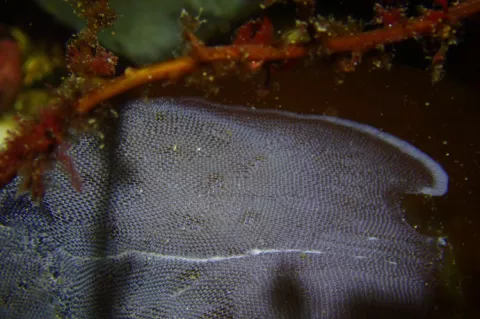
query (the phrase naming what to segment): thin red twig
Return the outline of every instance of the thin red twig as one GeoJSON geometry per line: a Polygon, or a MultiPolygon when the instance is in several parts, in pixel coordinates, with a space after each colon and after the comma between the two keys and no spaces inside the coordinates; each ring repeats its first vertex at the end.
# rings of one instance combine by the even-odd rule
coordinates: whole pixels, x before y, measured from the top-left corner
{"type": "MultiPolygon", "coordinates": [[[[143,84],[160,80],[170,80],[179,78],[199,67],[199,65],[218,61],[263,61],[297,59],[307,56],[310,47],[297,45],[290,45],[280,48],[268,45],[257,44],[231,45],[216,47],[205,47],[189,34],[189,38],[194,48],[191,57],[183,57],[173,60],[152,65],[140,70],[119,77],[107,83],[100,89],[91,93],[80,99],[75,107],[77,111],[81,113],[88,112],[99,103],[121,93],[143,84]]],[[[416,36],[433,34],[447,19],[449,23],[454,23],[480,11],[480,0],[470,0],[450,8],[444,19],[433,20],[424,16],[411,20],[405,25],[399,24],[391,27],[387,26],[381,29],[359,33],[354,35],[328,37],[322,45],[331,53],[356,52],[364,52],[383,44],[398,42],[416,36]]]]}
{"type": "MultiPolygon", "coordinates": [[[[435,35],[444,26],[451,26],[459,21],[480,11],[480,0],[468,0],[447,10],[430,11],[421,17],[379,29],[350,35],[323,37],[320,42],[307,45],[287,45],[280,47],[264,44],[250,43],[213,47],[204,46],[193,34],[186,32],[185,34],[192,47],[191,55],[156,64],[137,70],[130,70],[121,76],[104,82],[101,87],[86,94],[75,101],[62,107],[52,107],[42,114],[37,122],[31,122],[21,127],[20,132],[12,136],[7,143],[7,148],[0,152],[0,188],[5,185],[21,172],[27,176],[26,187],[31,189],[34,197],[43,197],[43,175],[48,166],[48,162],[55,159],[60,160],[72,175],[74,185],[80,189],[80,177],[75,175],[73,164],[66,156],[61,144],[66,142],[63,135],[68,135],[69,127],[73,121],[85,120],[85,114],[93,110],[99,103],[128,90],[147,83],[163,80],[176,80],[194,71],[201,66],[212,62],[231,61],[241,62],[254,61],[290,60],[305,57],[313,50],[321,49],[330,53],[341,53],[348,52],[359,53],[368,51],[380,45],[401,41],[422,35],[435,35]]],[[[105,55],[100,54],[101,59],[105,55]]]]}

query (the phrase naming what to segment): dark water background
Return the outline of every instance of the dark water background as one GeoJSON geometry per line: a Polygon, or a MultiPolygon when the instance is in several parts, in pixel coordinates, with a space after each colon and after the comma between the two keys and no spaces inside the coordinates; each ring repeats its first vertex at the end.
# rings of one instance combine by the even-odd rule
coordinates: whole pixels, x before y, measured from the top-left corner
{"type": "MultiPolygon", "coordinates": [[[[262,87],[262,76],[258,77],[256,86],[251,80],[241,82],[237,78],[220,82],[222,87],[218,95],[209,97],[212,101],[230,104],[245,104],[257,107],[276,108],[298,112],[334,115],[369,124],[393,134],[411,143],[431,156],[443,166],[450,178],[449,191],[446,196],[425,202],[419,198],[407,198],[404,203],[411,223],[418,226],[420,231],[430,234],[440,233],[446,235],[453,248],[454,260],[445,261],[449,268],[444,275],[450,276],[447,300],[439,306],[452,310],[454,299],[461,295],[461,306],[475,318],[480,313],[476,301],[476,291],[480,284],[480,252],[479,248],[480,202],[479,194],[480,144],[480,114],[479,108],[480,85],[462,83],[457,79],[448,77],[435,86],[431,85],[430,72],[398,65],[392,71],[372,71],[361,69],[347,77],[342,85],[335,84],[335,74],[328,67],[316,66],[296,68],[274,75],[274,86],[278,86],[278,91],[274,90],[265,97],[259,97],[254,92],[262,87]]],[[[188,95],[199,95],[201,91],[193,89],[186,89],[181,85],[173,87],[150,89],[151,95],[173,96],[188,95]]]]}
{"type": "MultiPolygon", "coordinates": [[[[432,85],[430,72],[425,70],[428,64],[423,57],[422,48],[416,41],[408,41],[397,46],[397,57],[390,71],[371,71],[367,62],[355,72],[344,77],[344,84],[336,84],[337,76],[329,63],[306,64],[302,61],[298,66],[275,74],[270,81],[270,92],[261,98],[257,91],[263,91],[265,74],[261,73],[252,79],[242,81],[235,78],[221,80],[218,84],[220,88],[219,95],[208,97],[212,101],[230,104],[253,105],[257,107],[278,108],[299,112],[335,115],[371,125],[384,130],[410,142],[431,156],[441,164],[450,176],[450,188],[446,196],[425,202],[416,198],[407,199],[405,205],[412,223],[419,226],[420,231],[431,233],[441,231],[452,245],[454,258],[446,263],[456,265],[447,271],[449,285],[438,314],[443,313],[446,317],[475,318],[480,314],[480,304],[475,296],[480,283],[480,74],[480,16],[466,20],[461,36],[462,42],[450,50],[446,67],[447,75],[440,83],[432,85]],[[448,311],[455,305],[456,316],[448,311]]],[[[55,42],[65,42],[73,31],[58,24],[38,9],[32,1],[3,1],[0,5],[0,23],[21,26],[33,37],[55,42]]],[[[182,82],[166,88],[156,85],[134,90],[120,99],[146,94],[167,96],[204,95],[203,89],[187,88],[182,82]]],[[[330,1],[322,9],[333,13],[344,14],[348,13],[361,17],[370,15],[373,1],[343,1],[343,5],[330,1]]],[[[288,14],[290,8],[280,8],[278,15],[288,14]]]]}

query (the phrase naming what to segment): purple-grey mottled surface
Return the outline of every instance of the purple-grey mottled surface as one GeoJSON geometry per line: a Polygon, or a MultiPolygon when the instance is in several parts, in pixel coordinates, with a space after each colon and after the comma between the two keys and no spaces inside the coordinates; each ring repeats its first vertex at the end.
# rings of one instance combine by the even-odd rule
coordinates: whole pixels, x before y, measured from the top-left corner
{"type": "Polygon", "coordinates": [[[249,318],[335,318],[389,316],[422,317],[431,305],[435,287],[434,274],[441,255],[437,239],[417,233],[404,219],[400,199],[404,193],[443,195],[447,189],[448,177],[441,167],[424,153],[399,139],[368,126],[334,118],[215,105],[192,99],[160,99],[149,102],[130,102],[123,108],[119,122],[104,141],[91,137],[82,138],[71,151],[83,180],[83,193],[76,193],[69,184],[69,178],[58,168],[54,170],[45,200],[39,207],[32,204],[26,195],[15,197],[16,181],[0,191],[0,317],[5,318],[249,318]]]}

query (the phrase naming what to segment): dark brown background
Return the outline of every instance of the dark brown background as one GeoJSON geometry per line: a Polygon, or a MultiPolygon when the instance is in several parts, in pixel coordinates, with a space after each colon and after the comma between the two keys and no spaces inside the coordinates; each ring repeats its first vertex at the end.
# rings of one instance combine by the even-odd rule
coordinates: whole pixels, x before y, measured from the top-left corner
{"type": "MultiPolygon", "coordinates": [[[[459,291],[462,297],[459,318],[469,317],[476,318],[480,310],[480,305],[475,297],[476,291],[480,286],[480,196],[480,102],[480,45],[480,17],[468,19],[461,33],[462,41],[459,46],[451,48],[448,58],[446,79],[432,86],[430,72],[424,69],[428,65],[423,58],[421,46],[414,40],[398,45],[393,68],[389,71],[370,71],[367,63],[354,73],[347,75],[342,85],[335,84],[337,76],[328,62],[307,65],[303,62],[291,69],[282,71],[274,75],[270,84],[271,91],[264,97],[259,97],[258,90],[263,89],[264,77],[262,73],[250,80],[224,79],[217,83],[221,89],[218,95],[208,97],[213,101],[230,104],[253,105],[257,107],[278,108],[299,112],[335,115],[375,126],[410,142],[430,155],[442,165],[450,176],[450,187],[447,196],[420,204],[416,198],[406,203],[412,222],[420,226],[421,231],[430,232],[440,229],[447,237],[453,248],[455,268],[447,274],[460,276],[449,282],[451,291],[459,291]]],[[[57,24],[40,11],[32,1],[20,1],[10,1],[0,4],[0,23],[21,25],[34,37],[55,41],[65,41],[72,31],[57,24]]],[[[156,85],[139,89],[121,97],[122,100],[149,92],[150,96],[204,95],[204,91],[185,87],[183,82],[164,88],[156,85]]],[[[341,14],[350,13],[362,17],[370,15],[373,1],[344,1],[342,5],[330,1],[322,10],[341,14]]],[[[454,298],[456,294],[446,294],[446,299],[435,316],[442,314],[452,316],[445,308],[453,307],[448,298],[454,298]]],[[[279,8],[284,11],[289,8],[279,8]]]]}
{"type": "MultiPolygon", "coordinates": [[[[406,199],[405,205],[411,221],[422,231],[428,233],[439,232],[447,236],[453,247],[454,260],[446,262],[457,266],[446,271],[446,276],[451,276],[448,289],[451,295],[445,298],[455,298],[455,291],[460,290],[463,305],[473,318],[478,312],[475,295],[480,283],[480,251],[479,247],[480,203],[479,193],[480,145],[479,101],[480,89],[479,84],[467,84],[448,76],[440,83],[432,85],[430,72],[399,65],[388,71],[369,71],[366,66],[346,77],[342,85],[335,84],[335,75],[328,66],[313,65],[309,67],[302,66],[276,74],[273,78],[273,90],[265,97],[261,97],[255,92],[263,88],[262,75],[254,80],[241,81],[237,79],[218,81],[221,89],[218,95],[207,97],[211,101],[231,104],[252,105],[257,107],[276,108],[298,112],[334,115],[373,125],[410,142],[430,155],[442,165],[450,177],[449,191],[446,196],[426,201],[416,198],[406,199]]],[[[201,90],[187,89],[181,84],[164,88],[153,86],[149,90],[151,96],[203,95],[201,90]]],[[[454,305],[442,303],[440,307],[452,307],[454,305]]],[[[138,90],[141,96],[145,91],[138,90]]]]}

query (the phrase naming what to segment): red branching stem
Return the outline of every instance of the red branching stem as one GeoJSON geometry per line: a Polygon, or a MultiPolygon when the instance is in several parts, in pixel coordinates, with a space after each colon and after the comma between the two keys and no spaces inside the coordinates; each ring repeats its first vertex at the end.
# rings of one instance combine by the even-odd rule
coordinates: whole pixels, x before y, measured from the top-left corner
{"type": "MultiPolygon", "coordinates": [[[[66,142],[64,136],[72,117],[82,117],[82,114],[89,112],[99,103],[135,87],[151,82],[165,80],[176,80],[194,71],[204,64],[225,61],[247,62],[284,61],[306,57],[313,50],[321,49],[331,53],[354,53],[354,57],[346,67],[350,70],[360,58],[362,53],[384,44],[402,41],[409,38],[424,35],[437,35],[445,24],[453,25],[459,21],[480,11],[480,0],[468,0],[453,7],[445,8],[446,1],[437,1],[443,10],[429,10],[421,17],[392,25],[386,25],[380,29],[349,35],[345,35],[321,37],[321,42],[308,45],[286,45],[279,47],[270,44],[272,29],[269,21],[264,20],[256,33],[252,34],[253,29],[251,24],[240,30],[237,44],[217,47],[207,47],[192,34],[187,32],[185,34],[191,45],[192,51],[190,55],[136,70],[131,70],[112,80],[105,81],[101,88],[88,92],[73,103],[67,105],[67,111],[53,108],[40,116],[39,122],[22,124],[19,133],[13,135],[7,143],[7,149],[0,152],[0,188],[17,175],[25,171],[24,176],[28,176],[26,187],[30,188],[34,197],[41,197],[43,193],[43,173],[48,167],[48,162],[52,157],[58,159],[70,174],[75,187],[80,189],[80,179],[61,145],[66,142]]],[[[106,50],[96,48],[99,50],[82,52],[75,49],[71,50],[72,67],[77,67],[84,73],[110,75],[116,60],[106,50]],[[77,59],[79,54],[89,58],[86,65],[77,59]]],[[[436,59],[440,62],[442,57],[439,55],[436,59]]]]}
{"type": "Polygon", "coordinates": [[[61,164],[66,173],[70,176],[71,183],[74,188],[77,192],[81,192],[82,187],[82,183],[81,178],[79,174],[76,169],[72,159],[67,153],[67,152],[70,147],[69,143],[62,143],[57,149],[55,153],[56,154],[56,158],[61,164]]]}
{"type": "Polygon", "coordinates": [[[64,137],[65,114],[60,109],[52,108],[41,112],[38,121],[28,120],[19,120],[20,125],[18,133],[13,134],[7,142],[6,149],[0,152],[0,186],[6,185],[17,175],[21,175],[24,179],[20,187],[20,191],[24,191],[30,189],[34,200],[42,198],[44,190],[43,181],[44,173],[48,169],[52,159],[51,155],[59,145],[63,145],[64,137]]]}
{"type": "MultiPolygon", "coordinates": [[[[201,64],[219,61],[264,61],[297,59],[307,56],[310,48],[300,45],[289,45],[279,48],[270,45],[258,44],[230,45],[218,47],[206,47],[191,35],[187,34],[187,38],[191,43],[193,48],[191,57],[183,57],[170,61],[159,63],[117,78],[105,84],[102,89],[93,92],[80,99],[76,105],[76,110],[81,113],[88,112],[99,103],[139,85],[159,80],[176,79],[194,70],[201,64]]],[[[437,27],[445,22],[441,19],[433,19],[423,16],[416,19],[411,19],[407,24],[398,24],[393,26],[346,36],[336,36],[327,38],[323,44],[324,48],[332,53],[359,52],[364,52],[383,44],[402,41],[411,37],[423,35],[430,35],[435,33],[437,27]]],[[[439,11],[449,22],[453,23],[480,11],[480,0],[469,0],[449,9],[447,15],[443,10],[439,11]]]]}
{"type": "Polygon", "coordinates": [[[434,19],[433,17],[423,16],[419,18],[410,20],[406,25],[401,24],[397,24],[390,27],[387,26],[381,29],[365,32],[359,34],[348,36],[334,37],[327,40],[326,47],[331,52],[338,53],[355,51],[358,52],[364,52],[383,44],[403,41],[410,38],[422,35],[430,35],[436,32],[437,27],[447,20],[452,24],[475,13],[480,12],[480,0],[470,0],[449,9],[448,14],[443,11],[438,11],[445,19],[434,19]]]}
{"type": "Polygon", "coordinates": [[[98,44],[94,49],[87,44],[83,43],[80,45],[74,43],[67,46],[67,56],[68,66],[71,71],[77,74],[83,74],[101,76],[113,76],[115,73],[115,68],[118,58],[98,44]]]}

